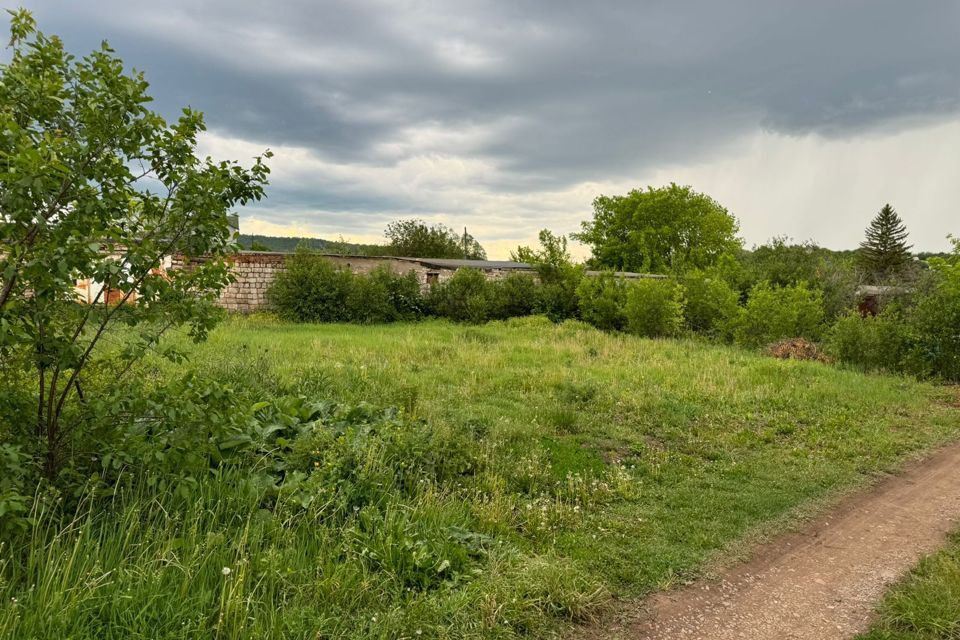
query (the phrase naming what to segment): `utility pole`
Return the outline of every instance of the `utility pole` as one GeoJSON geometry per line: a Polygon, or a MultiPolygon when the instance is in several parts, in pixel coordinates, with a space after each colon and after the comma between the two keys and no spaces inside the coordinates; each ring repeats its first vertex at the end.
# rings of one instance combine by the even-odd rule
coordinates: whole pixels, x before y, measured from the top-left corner
{"type": "Polygon", "coordinates": [[[463,249],[464,259],[468,259],[467,239],[468,235],[467,234],[467,229],[465,225],[462,239],[463,245],[463,249]]]}

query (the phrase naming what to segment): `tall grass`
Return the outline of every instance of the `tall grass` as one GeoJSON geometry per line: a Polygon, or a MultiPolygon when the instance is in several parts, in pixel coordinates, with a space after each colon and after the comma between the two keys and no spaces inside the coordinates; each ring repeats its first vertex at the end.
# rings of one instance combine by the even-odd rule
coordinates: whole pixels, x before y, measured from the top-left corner
{"type": "Polygon", "coordinates": [[[307,511],[278,502],[264,510],[264,496],[233,473],[199,483],[188,500],[172,489],[157,493],[140,484],[137,488],[117,491],[106,500],[86,500],[70,519],[51,512],[34,514],[37,523],[28,540],[13,541],[18,555],[5,548],[0,565],[0,638],[149,638],[436,637],[455,627],[457,637],[510,637],[519,629],[543,625],[544,613],[572,618],[588,614],[604,597],[604,590],[547,559],[527,558],[495,546],[485,550],[484,566],[471,575],[426,586],[416,583],[417,561],[425,559],[430,570],[442,569],[443,556],[457,553],[462,548],[448,537],[433,548],[421,544],[439,532],[461,531],[471,521],[462,503],[435,493],[362,509],[343,521],[327,524],[307,511]]]}
{"type": "MultiPolygon", "coordinates": [[[[960,427],[943,389],[898,377],[866,376],[813,363],[771,360],[733,348],[605,334],[580,323],[553,324],[537,317],[470,328],[439,322],[389,326],[289,325],[266,318],[233,319],[192,352],[189,368],[226,382],[250,401],[295,395],[401,407],[402,422],[359,440],[306,441],[289,455],[290,469],[310,470],[350,460],[342,470],[314,474],[279,491],[245,467],[212,473],[185,491],[175,485],[158,491],[136,476],[119,484],[111,495],[85,498],[78,509],[34,513],[35,525],[0,552],[0,637],[62,638],[487,638],[534,635],[601,614],[611,595],[633,596],[696,573],[710,557],[794,508],[864,481],[871,473],[891,468],[911,454],[956,435],[960,427]]],[[[144,377],[172,374],[171,365],[155,360],[142,371],[144,377]]]]}

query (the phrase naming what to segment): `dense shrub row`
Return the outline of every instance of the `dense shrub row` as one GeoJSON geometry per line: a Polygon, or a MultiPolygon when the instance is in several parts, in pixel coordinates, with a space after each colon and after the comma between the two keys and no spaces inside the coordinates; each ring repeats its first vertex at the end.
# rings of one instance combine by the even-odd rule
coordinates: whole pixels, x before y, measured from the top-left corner
{"type": "Polygon", "coordinates": [[[853,311],[841,318],[828,329],[825,341],[828,351],[839,360],[853,364],[866,370],[901,371],[924,377],[938,377],[953,381],[960,381],[960,244],[956,244],[954,256],[948,259],[931,259],[930,273],[908,294],[899,296],[898,300],[885,306],[877,316],[863,318],[853,311]]]}
{"type": "Polygon", "coordinates": [[[285,270],[276,279],[268,293],[271,303],[282,318],[298,322],[341,322],[378,323],[417,319],[422,313],[423,301],[415,274],[398,275],[384,265],[365,275],[357,275],[347,269],[338,268],[328,260],[303,252],[299,252],[287,261],[285,270]]]}
{"type": "Polygon", "coordinates": [[[492,281],[475,269],[460,269],[449,279],[422,292],[414,274],[398,275],[384,267],[362,276],[337,268],[319,256],[303,253],[294,256],[271,290],[271,299],[281,317],[296,321],[379,323],[433,316],[460,322],[477,323],[535,314],[545,315],[556,321],[575,317],[607,331],[622,331],[646,337],[666,337],[691,333],[756,349],[784,339],[802,338],[823,344],[833,359],[869,370],[901,371],[960,380],[960,258],[932,260],[929,273],[894,304],[888,305],[879,316],[863,318],[853,307],[856,298],[849,289],[848,276],[824,274],[813,284],[778,276],[779,283],[762,278],[746,288],[719,270],[712,273],[694,271],[679,277],[625,279],[608,272],[586,278],[582,269],[570,265],[538,270],[538,277],[520,273],[492,281]]]}

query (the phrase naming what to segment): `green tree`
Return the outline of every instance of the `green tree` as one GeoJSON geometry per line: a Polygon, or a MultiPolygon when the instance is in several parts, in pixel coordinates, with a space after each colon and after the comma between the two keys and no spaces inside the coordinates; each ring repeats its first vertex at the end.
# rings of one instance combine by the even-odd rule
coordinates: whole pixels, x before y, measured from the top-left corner
{"type": "Polygon", "coordinates": [[[856,264],[856,251],[834,251],[819,246],[810,240],[795,244],[785,236],[773,237],[768,243],[741,253],[738,286],[744,293],[759,282],[766,282],[776,287],[791,286],[804,282],[823,291],[825,312],[828,320],[832,320],[842,315],[855,304],[857,288],[862,284],[863,275],[856,264]]]}
{"type": "Polygon", "coordinates": [[[424,258],[473,259],[481,260],[486,259],[486,251],[465,229],[463,234],[459,234],[454,230],[442,224],[429,225],[422,220],[411,219],[394,221],[388,224],[384,234],[388,240],[387,250],[391,255],[424,258]]]}
{"type": "Polygon", "coordinates": [[[539,249],[522,246],[510,254],[512,260],[529,264],[535,269],[540,282],[534,307],[535,312],[546,315],[555,322],[578,316],[578,302],[577,289],[584,274],[583,266],[574,264],[569,251],[566,237],[557,235],[544,228],[538,234],[540,245],[539,249]]]}
{"type": "Polygon", "coordinates": [[[594,266],[624,271],[659,273],[681,273],[691,269],[706,269],[716,264],[722,256],[734,253],[740,249],[741,241],[737,238],[738,222],[728,211],[709,196],[696,192],[690,186],[679,186],[673,183],[665,187],[631,191],[626,196],[600,196],[593,201],[593,219],[582,223],[582,231],[572,237],[592,247],[594,266]]]}
{"type": "Polygon", "coordinates": [[[884,282],[903,273],[912,260],[909,250],[913,247],[906,244],[908,233],[903,222],[897,213],[889,204],[886,203],[865,231],[865,239],[860,245],[858,260],[862,268],[877,282],[884,282]]]}
{"type": "Polygon", "coordinates": [[[542,282],[555,282],[563,277],[565,273],[573,268],[573,264],[566,237],[555,234],[547,229],[542,229],[538,234],[540,249],[535,249],[525,246],[518,246],[516,251],[511,252],[511,260],[528,264],[534,268],[542,282]]]}
{"type": "Polygon", "coordinates": [[[910,368],[920,374],[937,376],[953,382],[960,382],[960,238],[950,238],[954,249],[946,258],[935,257],[930,259],[931,282],[918,295],[916,306],[909,313],[909,328],[913,343],[910,368]]]}
{"type": "Polygon", "coordinates": [[[68,453],[89,453],[90,440],[84,428],[114,409],[124,404],[118,397],[130,393],[123,378],[133,365],[170,328],[186,324],[193,339],[203,339],[218,316],[212,304],[231,277],[224,257],[236,250],[227,218],[231,206],[262,198],[268,170],[259,157],[250,168],[196,157],[196,137],[204,128],[202,115],[187,108],[173,125],[148,109],[147,84],[141,73],[128,74],[107,43],[80,60],[66,52],[60,39],[39,32],[30,13],[21,9],[11,14],[11,56],[0,69],[0,340],[0,370],[16,367],[32,380],[33,419],[25,420],[22,437],[31,440],[44,459],[47,476],[57,476],[68,453]],[[165,257],[177,254],[207,257],[194,268],[161,273],[158,269],[165,257]],[[75,282],[87,279],[103,285],[89,306],[75,304],[75,282]],[[108,334],[113,337],[110,348],[97,348],[108,334]]]}

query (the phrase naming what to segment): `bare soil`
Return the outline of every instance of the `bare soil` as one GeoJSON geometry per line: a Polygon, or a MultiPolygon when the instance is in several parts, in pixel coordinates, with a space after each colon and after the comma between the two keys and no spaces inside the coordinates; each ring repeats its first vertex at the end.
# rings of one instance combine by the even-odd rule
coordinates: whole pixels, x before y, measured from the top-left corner
{"type": "Polygon", "coordinates": [[[868,491],[850,497],[800,531],[786,535],[757,549],[748,562],[725,570],[714,579],[700,581],[676,591],[658,594],[625,612],[617,624],[583,631],[582,637],[594,639],[670,640],[675,639],[826,640],[851,638],[869,627],[876,607],[888,587],[921,559],[944,543],[946,534],[960,523],[960,442],[942,449],[898,475],[886,479],[868,491]]]}

